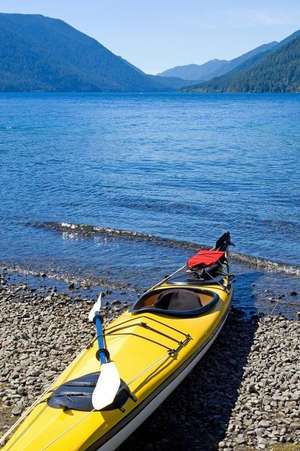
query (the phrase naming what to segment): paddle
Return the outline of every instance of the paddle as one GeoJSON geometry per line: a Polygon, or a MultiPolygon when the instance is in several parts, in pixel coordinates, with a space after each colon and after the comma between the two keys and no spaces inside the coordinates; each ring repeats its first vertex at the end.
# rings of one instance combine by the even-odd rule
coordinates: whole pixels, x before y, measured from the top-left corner
{"type": "Polygon", "coordinates": [[[113,402],[120,386],[120,377],[115,363],[110,360],[109,352],[106,347],[103,331],[103,319],[100,312],[101,308],[101,304],[102,292],[99,296],[89,314],[89,321],[94,323],[96,327],[97,337],[99,349],[97,354],[98,354],[101,365],[101,371],[92,395],[92,404],[95,410],[100,410],[109,405],[113,402]]]}

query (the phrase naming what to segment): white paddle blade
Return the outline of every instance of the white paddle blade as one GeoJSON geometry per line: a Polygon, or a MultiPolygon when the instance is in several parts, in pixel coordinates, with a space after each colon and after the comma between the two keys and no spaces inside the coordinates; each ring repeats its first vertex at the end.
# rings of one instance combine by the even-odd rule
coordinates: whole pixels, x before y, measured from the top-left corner
{"type": "Polygon", "coordinates": [[[95,410],[100,410],[109,405],[113,402],[118,392],[120,385],[120,379],[118,371],[116,366],[114,362],[110,362],[101,365],[101,371],[95,388],[92,395],[92,404],[95,410]]]}
{"type": "Polygon", "coordinates": [[[94,318],[96,314],[96,313],[100,311],[102,306],[102,293],[100,293],[97,300],[91,310],[88,317],[89,321],[89,322],[93,322],[94,318]]]}

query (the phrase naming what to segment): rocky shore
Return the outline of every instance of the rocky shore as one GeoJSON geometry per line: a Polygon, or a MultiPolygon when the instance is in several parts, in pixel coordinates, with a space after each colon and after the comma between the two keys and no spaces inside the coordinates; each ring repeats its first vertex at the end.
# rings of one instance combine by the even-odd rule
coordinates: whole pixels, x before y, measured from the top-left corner
{"type": "MultiPolygon", "coordinates": [[[[299,375],[300,323],[280,316],[256,316],[245,318],[242,311],[233,309],[218,339],[204,359],[157,411],[121,446],[120,451],[185,449],[206,451],[218,449],[225,451],[238,450],[271,449],[300,449],[300,379],[299,375]]],[[[1,276],[0,281],[0,340],[1,344],[0,391],[0,432],[3,433],[66,366],[88,342],[94,334],[93,328],[86,319],[91,306],[90,301],[60,293],[53,289],[34,289],[24,285],[11,285],[1,276]]],[[[123,303],[116,301],[106,307],[106,317],[108,321],[127,307],[123,303]]]]}

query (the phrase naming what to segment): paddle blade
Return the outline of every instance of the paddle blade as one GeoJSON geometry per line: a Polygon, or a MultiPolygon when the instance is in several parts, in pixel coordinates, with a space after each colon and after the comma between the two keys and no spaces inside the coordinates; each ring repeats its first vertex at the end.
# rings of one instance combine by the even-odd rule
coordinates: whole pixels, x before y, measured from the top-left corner
{"type": "Polygon", "coordinates": [[[95,410],[100,410],[111,404],[114,400],[118,392],[120,385],[120,379],[118,371],[116,366],[114,362],[109,362],[101,365],[101,371],[95,388],[92,395],[92,404],[95,410]]]}
{"type": "Polygon", "coordinates": [[[96,313],[100,312],[102,305],[102,293],[100,293],[97,300],[91,310],[88,317],[89,321],[89,322],[93,322],[94,318],[96,314],[96,313]]]}

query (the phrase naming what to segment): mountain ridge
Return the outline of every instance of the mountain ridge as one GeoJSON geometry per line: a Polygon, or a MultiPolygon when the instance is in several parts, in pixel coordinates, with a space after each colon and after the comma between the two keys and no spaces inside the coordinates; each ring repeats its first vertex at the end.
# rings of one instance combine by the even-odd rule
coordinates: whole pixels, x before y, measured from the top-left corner
{"type": "Polygon", "coordinates": [[[193,85],[181,89],[186,92],[300,92],[300,29],[296,32],[279,42],[277,46],[271,51],[253,58],[250,63],[246,61],[244,64],[239,66],[234,70],[226,74],[203,83],[193,85]]]}
{"type": "MultiPolygon", "coordinates": [[[[173,81],[160,80],[146,74],[121,57],[116,55],[94,39],[90,37],[61,20],[34,14],[14,14],[0,13],[0,91],[159,91],[171,89],[173,81]]],[[[180,81],[176,80],[176,90],[180,85],[180,81]]]]}
{"type": "Polygon", "coordinates": [[[278,45],[278,41],[273,41],[267,44],[263,44],[241,55],[230,60],[212,59],[200,65],[192,64],[174,67],[156,75],[163,76],[179,77],[183,79],[198,82],[206,81],[229,72],[245,62],[246,61],[254,57],[267,51],[271,51],[274,47],[278,45]]]}
{"type": "Polygon", "coordinates": [[[89,92],[93,91],[142,92],[180,90],[187,92],[279,92],[300,91],[300,29],[278,43],[277,41],[262,45],[238,57],[228,61],[215,59],[201,65],[177,66],[177,70],[188,69],[192,77],[199,77],[199,66],[202,70],[202,77],[208,77],[208,81],[184,79],[184,73],[180,71],[181,77],[172,75],[172,70],[163,71],[165,75],[148,75],[121,57],[116,55],[96,40],[61,20],[34,14],[14,14],[0,13],[0,91],[56,91],[60,92],[81,91],[89,92]]]}

